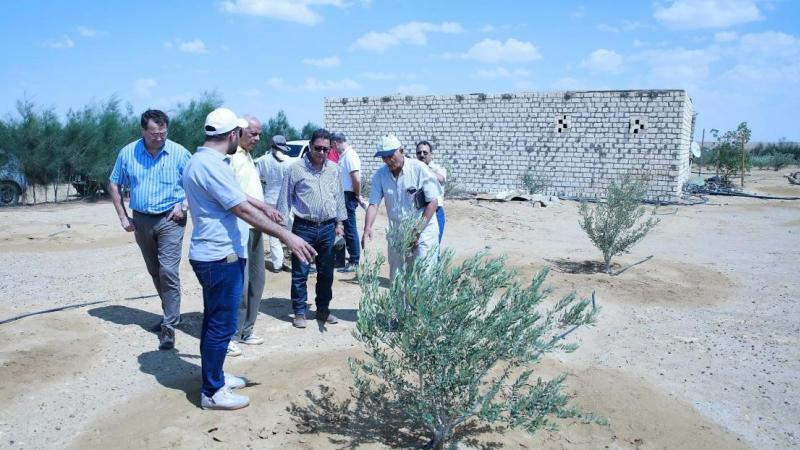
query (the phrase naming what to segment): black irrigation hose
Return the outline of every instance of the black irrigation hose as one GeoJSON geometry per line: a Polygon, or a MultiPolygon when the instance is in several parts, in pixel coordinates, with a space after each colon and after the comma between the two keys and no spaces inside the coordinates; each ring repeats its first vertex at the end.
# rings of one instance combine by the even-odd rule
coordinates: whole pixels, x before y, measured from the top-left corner
{"type": "Polygon", "coordinates": [[[782,200],[800,200],[800,197],[790,197],[770,196],[740,192],[708,192],[707,195],[732,196],[737,196],[741,197],[761,199],[782,200]]]}

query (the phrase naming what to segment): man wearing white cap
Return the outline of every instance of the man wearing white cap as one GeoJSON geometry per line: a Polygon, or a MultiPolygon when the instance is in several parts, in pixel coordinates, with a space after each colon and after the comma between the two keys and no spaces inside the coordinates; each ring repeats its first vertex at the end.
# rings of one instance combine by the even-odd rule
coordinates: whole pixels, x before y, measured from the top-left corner
{"type": "Polygon", "coordinates": [[[235,153],[238,146],[241,130],[249,125],[227,108],[217,108],[207,116],[205,124],[206,141],[189,160],[183,175],[183,185],[187,196],[193,229],[189,253],[190,263],[202,287],[204,307],[200,345],[202,378],[201,407],[205,409],[239,409],[249,405],[249,398],[231,392],[246,385],[245,379],[224,374],[223,367],[229,342],[236,331],[239,305],[243,286],[243,273],[246,255],[236,217],[245,221],[257,230],[280,238],[299,259],[309,262],[317,255],[313,248],[280,225],[282,218],[274,209],[243,193],[225,156],[235,153]]]}
{"type": "MultiPolygon", "coordinates": [[[[391,226],[396,226],[411,214],[424,219],[417,231],[418,235],[412,251],[405,262],[410,264],[414,257],[423,257],[438,246],[438,228],[435,220],[432,220],[437,208],[439,191],[435,177],[425,164],[412,158],[405,158],[403,147],[398,138],[392,134],[387,134],[380,139],[375,157],[381,157],[385,165],[376,171],[372,178],[369,205],[366,214],[362,247],[366,248],[366,243],[372,239],[372,229],[381,200],[385,199],[388,218],[391,226]]],[[[388,259],[390,267],[390,279],[394,279],[396,271],[403,262],[399,253],[390,242],[388,246],[388,259]]]]}

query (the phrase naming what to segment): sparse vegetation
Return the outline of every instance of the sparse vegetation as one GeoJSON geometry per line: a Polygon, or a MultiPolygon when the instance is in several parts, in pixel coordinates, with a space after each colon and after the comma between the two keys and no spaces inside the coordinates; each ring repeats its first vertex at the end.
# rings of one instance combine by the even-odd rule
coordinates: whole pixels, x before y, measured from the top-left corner
{"type": "Polygon", "coordinates": [[[746,122],[741,122],[735,131],[728,131],[721,135],[718,129],[711,129],[711,135],[716,139],[716,145],[714,149],[716,153],[716,165],[719,169],[724,183],[728,183],[733,175],[740,173],[743,165],[745,170],[750,169],[750,153],[741,151],[750,139],[751,133],[746,122]]]}
{"type": "MultiPolygon", "coordinates": [[[[480,252],[458,265],[453,264],[453,251],[447,250],[437,260],[419,259],[400,268],[390,288],[385,291],[378,286],[383,257],[369,258],[362,264],[359,274],[362,293],[358,318],[354,335],[366,348],[367,360],[350,360],[356,386],[363,397],[401,411],[427,431],[430,440],[424,448],[441,449],[459,427],[475,422],[521,428],[533,433],[542,428],[554,428],[553,419],[580,416],[592,421],[593,417],[568,406],[571,396],[563,391],[564,374],[548,381],[534,377],[534,367],[544,353],[557,351],[572,352],[577,346],[564,343],[565,334],[557,328],[594,324],[597,311],[589,300],[576,300],[574,293],[544,307],[549,290],[543,287],[548,270],[541,271],[527,287],[521,285],[514,272],[506,268],[503,258],[489,258],[480,252]]],[[[391,245],[407,253],[415,221],[411,220],[389,231],[391,245]]]]}
{"type": "Polygon", "coordinates": [[[540,193],[550,186],[551,183],[549,178],[529,170],[521,177],[521,184],[527,192],[527,193],[532,195],[540,193]]]}
{"type": "Polygon", "coordinates": [[[642,203],[645,198],[648,184],[646,180],[637,180],[625,175],[621,180],[613,181],[609,185],[605,201],[597,203],[590,207],[588,203],[583,202],[580,207],[580,225],[592,242],[603,254],[605,272],[610,274],[611,260],[614,256],[626,251],[646,236],[649,231],[660,221],[652,215],[645,220],[640,220],[646,215],[646,210],[642,203]]]}

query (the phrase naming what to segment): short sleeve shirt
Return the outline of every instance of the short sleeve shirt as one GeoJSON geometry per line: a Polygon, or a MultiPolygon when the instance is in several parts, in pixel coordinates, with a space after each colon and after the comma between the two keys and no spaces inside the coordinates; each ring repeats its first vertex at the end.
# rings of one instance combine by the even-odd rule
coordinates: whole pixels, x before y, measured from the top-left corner
{"type": "Polygon", "coordinates": [[[351,176],[352,171],[361,171],[361,164],[359,156],[353,148],[347,148],[347,150],[340,155],[339,163],[338,163],[341,169],[341,181],[342,187],[345,192],[353,192],[353,182],[351,176]]]}
{"type": "Polygon", "coordinates": [[[246,258],[240,231],[237,225],[237,218],[230,209],[246,200],[246,196],[235,179],[233,171],[224,156],[215,150],[200,146],[188,163],[183,176],[183,184],[188,200],[193,229],[189,252],[189,259],[199,261],[219,261],[234,252],[241,258],[246,258]]]}
{"type": "Polygon", "coordinates": [[[422,210],[415,207],[412,194],[409,190],[423,190],[426,201],[431,201],[439,197],[439,190],[434,175],[425,164],[407,157],[399,175],[396,179],[387,166],[382,167],[376,171],[373,177],[370,191],[369,204],[378,205],[382,199],[385,200],[389,221],[398,224],[407,215],[415,212],[421,214],[422,210]]]}
{"type": "MultiPolygon", "coordinates": [[[[446,168],[432,161],[428,166],[435,176],[442,176],[446,182],[447,176],[447,172],[446,168]]],[[[438,206],[440,207],[444,206],[444,185],[438,181],[438,178],[435,178],[440,191],[440,194],[437,199],[438,201],[438,206]]]]}
{"type": "Polygon", "coordinates": [[[170,210],[176,204],[182,202],[185,198],[185,193],[181,183],[183,173],[191,155],[184,147],[170,140],[166,140],[161,149],[153,156],[147,151],[143,138],[126,145],[120,150],[109,178],[112,183],[123,186],[127,186],[130,190],[130,198],[129,205],[132,210],[148,214],[159,214],[170,210]]]}

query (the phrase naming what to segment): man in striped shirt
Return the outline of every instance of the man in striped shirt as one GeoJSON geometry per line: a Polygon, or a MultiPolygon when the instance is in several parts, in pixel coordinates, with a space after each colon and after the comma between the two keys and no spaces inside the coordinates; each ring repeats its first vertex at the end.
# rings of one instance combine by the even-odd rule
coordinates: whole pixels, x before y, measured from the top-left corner
{"type": "Polygon", "coordinates": [[[187,208],[186,197],[181,181],[184,169],[191,155],[183,146],[167,139],[169,119],[164,112],[157,110],[146,110],[141,117],[142,138],[127,145],[120,150],[109,179],[108,188],[122,228],[128,232],[133,232],[162,303],[163,317],[160,327],[159,348],[165,350],[173,348],[175,341],[174,327],[180,323],[180,288],[179,269],[187,208]],[[127,212],[120,193],[120,186],[127,186],[130,191],[130,206],[132,217],[127,212]]]}
{"type": "MultiPolygon", "coordinates": [[[[317,281],[316,286],[316,319],[331,324],[338,323],[338,319],[328,310],[332,297],[333,270],[334,261],[333,248],[335,237],[344,235],[342,221],[348,220],[338,165],[325,158],[330,148],[330,133],[324,129],[318,129],[311,136],[309,150],[303,158],[291,165],[285,176],[283,188],[278,203],[278,209],[286,218],[293,208],[295,216],[292,228],[293,233],[302,238],[316,250],[317,281]]],[[[310,266],[292,254],[292,276],[291,295],[294,313],[293,325],[298,328],[306,328],[307,280],[310,266]]]]}

